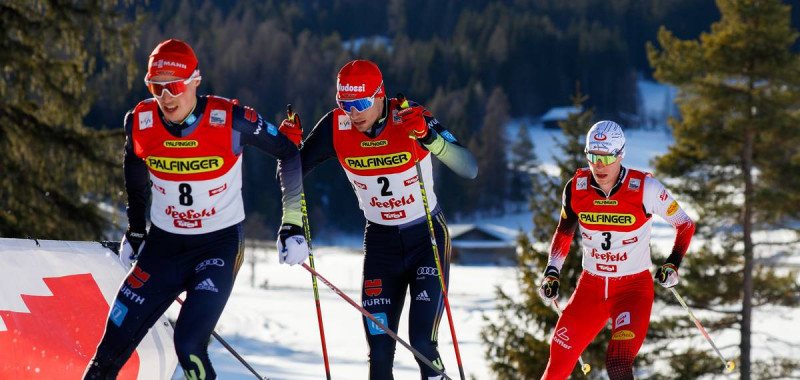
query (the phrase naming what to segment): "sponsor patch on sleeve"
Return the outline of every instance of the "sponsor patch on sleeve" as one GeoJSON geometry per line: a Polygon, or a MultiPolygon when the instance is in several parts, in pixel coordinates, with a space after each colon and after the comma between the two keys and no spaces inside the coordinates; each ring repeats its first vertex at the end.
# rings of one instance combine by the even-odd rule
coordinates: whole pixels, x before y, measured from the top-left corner
{"type": "Polygon", "coordinates": [[[447,141],[451,143],[453,143],[457,141],[457,140],[453,134],[446,130],[440,133],[440,135],[447,141]]]}
{"type": "Polygon", "coordinates": [[[673,201],[669,206],[667,210],[667,216],[671,216],[676,213],[679,208],[677,201],[673,200],[673,201]]]}

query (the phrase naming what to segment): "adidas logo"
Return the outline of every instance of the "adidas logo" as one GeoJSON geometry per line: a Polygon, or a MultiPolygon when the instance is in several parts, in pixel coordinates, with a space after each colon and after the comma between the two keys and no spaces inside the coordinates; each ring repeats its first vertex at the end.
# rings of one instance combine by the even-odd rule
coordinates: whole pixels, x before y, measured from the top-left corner
{"type": "Polygon", "coordinates": [[[430,301],[430,299],[426,290],[424,290],[418,294],[416,298],[417,301],[430,301]]]}
{"type": "Polygon", "coordinates": [[[208,278],[196,286],[195,290],[203,290],[215,292],[219,292],[215,285],[211,280],[212,279],[208,278]]]}

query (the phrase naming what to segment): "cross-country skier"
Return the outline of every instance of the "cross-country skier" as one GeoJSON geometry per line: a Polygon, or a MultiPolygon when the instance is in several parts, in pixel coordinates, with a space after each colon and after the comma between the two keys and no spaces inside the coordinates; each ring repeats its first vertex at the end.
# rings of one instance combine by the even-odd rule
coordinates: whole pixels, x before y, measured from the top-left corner
{"type": "MultiPolygon", "coordinates": [[[[423,107],[416,103],[387,97],[380,70],[374,63],[364,60],[355,60],[345,65],[338,74],[336,99],[338,107],[326,114],[316,125],[304,143],[301,152],[304,174],[310,171],[325,160],[337,158],[353,188],[367,220],[364,241],[365,256],[363,270],[362,305],[392,330],[397,331],[406,292],[410,290],[409,333],[411,345],[442,370],[443,366],[437,349],[438,329],[444,305],[414,159],[419,158],[428,202],[434,222],[436,239],[445,282],[448,278],[450,255],[450,242],[444,217],[435,196],[431,157],[435,156],[460,176],[473,179],[477,174],[477,166],[472,154],[423,107]]],[[[369,378],[373,380],[393,379],[392,370],[396,342],[364,317],[364,327],[369,349],[369,378]]],[[[299,144],[303,130],[297,121],[284,120],[280,129],[299,144]]],[[[422,379],[440,379],[436,372],[418,361],[422,379]]]]}
{"type": "Polygon", "coordinates": [[[84,375],[84,379],[114,379],[148,330],[182,291],[188,293],[175,325],[174,340],[178,358],[187,378],[211,380],[217,378],[206,351],[207,343],[231,292],[235,277],[243,259],[243,241],[242,222],[245,217],[241,194],[242,151],[245,145],[252,145],[278,159],[281,186],[283,193],[283,222],[278,243],[281,263],[295,264],[303,262],[309,254],[302,229],[300,199],[302,178],[299,151],[292,142],[251,108],[238,106],[238,102],[215,96],[197,96],[196,91],[201,79],[196,56],[190,46],[180,40],[170,39],[159,44],[150,55],[145,83],[154,97],[141,102],[126,115],[124,125],[127,138],[124,151],[124,172],[128,201],[127,210],[129,226],[123,238],[120,259],[128,269],[135,262],[127,278],[122,284],[111,309],[102,340],[84,375]],[[150,206],[151,228],[146,230],[147,189],[153,194],[150,206]]]}
{"type": "Polygon", "coordinates": [[[690,243],[695,227],[692,221],[661,183],[647,173],[620,166],[625,153],[625,137],[621,127],[613,121],[599,121],[587,133],[585,151],[590,168],[579,169],[573,178],[567,182],[563,192],[561,217],[552,241],[549,260],[539,292],[547,302],[558,297],[559,274],[569,249],[575,229],[579,227],[583,249],[583,271],[576,288],[557,323],[551,342],[549,361],[542,380],[564,380],[572,371],[580,354],[611,318],[612,337],[607,350],[606,365],[609,378],[613,380],[633,379],[633,361],[643,342],[648,328],[654,296],[653,283],[649,271],[652,264],[650,254],[650,240],[652,215],[658,215],[676,228],[676,236],[671,254],[656,271],[655,278],[665,288],[674,287],[678,281],[678,269],[690,243]]]}

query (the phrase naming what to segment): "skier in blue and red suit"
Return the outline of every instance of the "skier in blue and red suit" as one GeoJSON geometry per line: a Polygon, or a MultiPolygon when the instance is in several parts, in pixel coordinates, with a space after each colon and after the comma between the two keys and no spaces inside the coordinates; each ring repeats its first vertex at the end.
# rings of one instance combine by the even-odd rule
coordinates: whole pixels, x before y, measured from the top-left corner
{"type": "MultiPolygon", "coordinates": [[[[363,273],[362,305],[396,333],[406,293],[410,291],[409,327],[410,344],[440,369],[444,368],[437,349],[438,329],[444,306],[443,294],[440,285],[414,159],[418,157],[432,218],[445,282],[448,278],[450,258],[450,241],[444,217],[434,192],[431,157],[435,156],[448,167],[462,177],[473,178],[477,175],[477,166],[472,154],[423,107],[416,103],[387,98],[380,69],[373,63],[365,60],[355,60],[345,65],[338,74],[336,99],[338,107],[329,112],[318,122],[302,145],[301,152],[304,173],[308,173],[322,162],[332,158],[338,159],[354,190],[366,218],[363,273]]],[[[375,380],[393,379],[392,370],[396,342],[365,317],[364,327],[369,349],[369,378],[375,380]]],[[[303,130],[297,121],[283,120],[280,130],[299,144],[303,130]]],[[[435,371],[418,361],[422,380],[441,379],[435,371]]]]}
{"type": "Polygon", "coordinates": [[[187,378],[211,380],[217,378],[207,355],[207,343],[231,292],[236,274],[243,260],[243,241],[242,222],[245,217],[241,193],[242,152],[245,145],[253,145],[278,160],[279,174],[283,196],[283,215],[278,244],[280,262],[293,265],[303,262],[309,254],[303,233],[301,211],[302,174],[298,149],[292,142],[251,108],[239,106],[238,102],[215,96],[198,96],[196,92],[201,80],[197,59],[191,47],[182,41],[171,39],[159,44],[150,56],[145,82],[153,97],[141,102],[126,115],[124,125],[127,138],[124,153],[124,170],[127,195],[128,229],[123,238],[119,260],[131,271],[122,284],[111,309],[102,340],[84,375],[84,379],[114,379],[149,329],[182,291],[188,293],[175,325],[174,340],[178,358],[187,378]],[[153,194],[150,206],[151,228],[146,228],[147,189],[153,194]]]}

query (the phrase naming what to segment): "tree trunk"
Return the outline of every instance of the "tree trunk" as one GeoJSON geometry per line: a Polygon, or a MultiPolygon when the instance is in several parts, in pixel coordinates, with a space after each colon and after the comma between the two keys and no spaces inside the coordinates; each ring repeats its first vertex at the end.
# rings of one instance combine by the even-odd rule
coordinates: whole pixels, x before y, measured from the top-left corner
{"type": "Polygon", "coordinates": [[[741,336],[741,361],[740,366],[741,380],[750,380],[751,365],[750,356],[751,347],[752,301],[754,288],[753,279],[754,256],[752,236],[753,200],[753,179],[752,175],[753,163],[753,149],[755,134],[755,130],[749,129],[745,131],[745,144],[742,159],[742,166],[745,185],[744,196],[744,207],[742,219],[744,251],[744,268],[741,336]]]}

